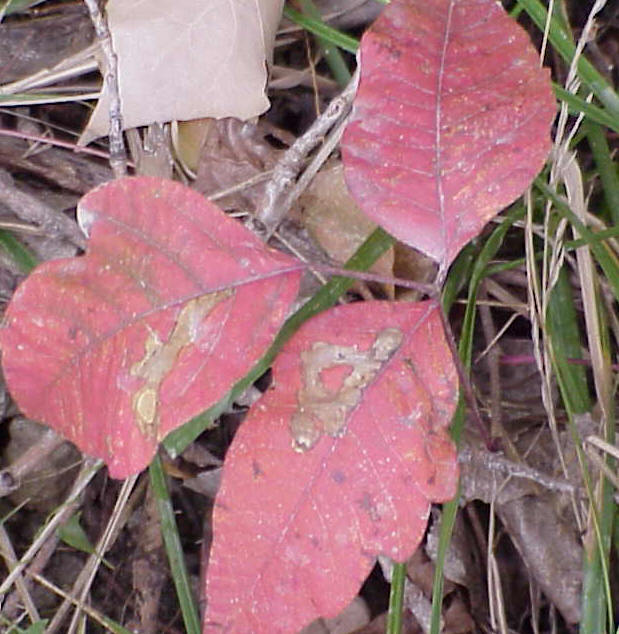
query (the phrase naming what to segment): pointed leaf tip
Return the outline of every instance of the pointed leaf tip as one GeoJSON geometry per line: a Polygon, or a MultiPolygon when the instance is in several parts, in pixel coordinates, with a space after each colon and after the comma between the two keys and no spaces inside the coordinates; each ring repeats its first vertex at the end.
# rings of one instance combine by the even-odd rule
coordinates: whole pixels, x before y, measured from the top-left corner
{"type": "Polygon", "coordinates": [[[8,307],[0,337],[3,370],[10,391],[25,414],[51,426],[90,455],[104,459],[113,477],[123,478],[146,467],[161,439],[169,432],[220,399],[259,360],[282,323],[297,292],[300,269],[290,257],[268,249],[246,229],[194,191],[176,182],[141,177],[117,180],[91,191],[80,202],[78,216],[90,237],[86,256],[43,263],[20,285],[8,307]]]}
{"type": "Polygon", "coordinates": [[[360,49],[360,84],[349,123],[342,139],[342,149],[347,183],[364,212],[397,238],[429,255],[446,269],[466,243],[480,233],[485,223],[522,193],[542,167],[550,149],[550,128],[556,109],[548,71],[540,68],[539,58],[526,33],[495,0],[393,0],[363,37],[360,49]]]}

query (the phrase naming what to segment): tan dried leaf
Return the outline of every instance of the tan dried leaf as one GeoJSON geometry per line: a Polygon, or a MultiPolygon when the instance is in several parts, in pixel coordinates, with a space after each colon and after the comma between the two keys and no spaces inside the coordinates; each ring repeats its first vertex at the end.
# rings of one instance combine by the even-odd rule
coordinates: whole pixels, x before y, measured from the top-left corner
{"type": "MultiPolygon", "coordinates": [[[[280,19],[283,0],[212,0],[206,3],[202,0],[155,0],[132,2],[109,0],[107,7],[108,21],[118,61],[119,86],[124,128],[130,128],[153,123],[209,117],[236,117],[244,120],[260,114],[270,106],[264,91],[267,77],[266,63],[271,58],[275,32],[280,19]]],[[[80,142],[84,144],[108,133],[109,92],[105,83],[100,99],[80,142]]]]}
{"type": "MultiPolygon", "coordinates": [[[[359,210],[344,181],[342,162],[335,162],[320,171],[299,200],[300,222],[312,237],[333,260],[343,263],[350,257],[372,232],[377,226],[359,210]]],[[[392,248],[372,266],[372,272],[392,277],[394,260],[392,248]]]]}

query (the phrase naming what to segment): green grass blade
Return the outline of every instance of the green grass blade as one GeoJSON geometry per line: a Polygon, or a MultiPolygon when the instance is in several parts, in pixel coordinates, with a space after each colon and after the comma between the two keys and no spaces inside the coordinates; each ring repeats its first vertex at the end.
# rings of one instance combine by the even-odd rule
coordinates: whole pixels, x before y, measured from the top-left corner
{"type": "Polygon", "coordinates": [[[560,272],[556,284],[551,292],[546,319],[546,326],[551,342],[554,368],[556,373],[561,375],[562,379],[560,383],[565,391],[563,395],[564,400],[571,399],[570,408],[575,413],[582,413],[590,411],[591,403],[585,368],[581,366],[569,363],[568,359],[582,359],[581,353],[582,345],[578,320],[567,272],[564,267],[560,272]]]}
{"type": "Polygon", "coordinates": [[[609,146],[605,135],[600,126],[590,122],[585,122],[585,128],[588,142],[592,152],[603,188],[604,195],[609,212],[607,218],[608,222],[613,224],[619,226],[619,177],[616,163],[612,160],[609,146]]]}
{"type": "MultiPolygon", "coordinates": [[[[613,117],[619,118],[619,96],[605,79],[585,57],[581,56],[578,61],[577,66],[578,75],[581,80],[605,106],[613,117]]],[[[550,22],[549,39],[555,49],[568,64],[572,61],[576,48],[570,34],[565,31],[557,18],[552,16],[550,22]]],[[[516,0],[523,7],[540,30],[544,31],[547,19],[547,10],[539,0],[516,0]]]]}
{"type": "Polygon", "coordinates": [[[174,513],[167,486],[161,458],[156,454],[149,468],[149,472],[151,484],[160,516],[160,525],[168,559],[180,606],[187,634],[200,634],[201,628],[196,603],[192,593],[174,513]]]}
{"type": "MultiPolygon", "coordinates": [[[[600,496],[595,496],[588,475],[585,470],[585,481],[591,502],[591,517],[594,524],[595,539],[585,545],[585,553],[582,604],[582,614],[580,628],[581,634],[614,634],[615,628],[613,610],[613,598],[610,582],[610,550],[613,531],[613,524],[617,510],[614,500],[612,483],[602,475],[600,496]]],[[[605,440],[614,444],[614,427],[611,424],[605,440]]],[[[617,468],[607,456],[606,464],[612,471],[617,468]]]]}
{"type": "Polygon", "coordinates": [[[443,286],[442,293],[443,305],[447,315],[458,295],[470,278],[476,255],[476,250],[473,243],[469,243],[459,254],[450,269],[449,274],[443,286]]]}
{"type": "Polygon", "coordinates": [[[0,614],[0,625],[6,629],[0,630],[6,634],[44,634],[46,628],[49,622],[49,619],[43,619],[33,623],[26,629],[24,629],[13,623],[8,619],[0,614]]]}
{"type": "Polygon", "coordinates": [[[596,538],[594,543],[585,546],[581,633],[586,634],[612,632],[612,614],[608,611],[611,601],[608,568],[612,519],[604,510],[605,506],[613,507],[612,492],[607,482],[603,485],[606,490],[601,496],[606,499],[601,506],[602,510],[596,508],[596,500],[586,460],[583,454],[575,416],[591,411],[592,406],[584,367],[569,363],[568,358],[581,358],[581,336],[570,284],[565,267],[560,273],[556,284],[551,293],[546,321],[547,331],[550,337],[554,369],[568,416],[568,421],[589,495],[596,538]],[[606,631],[607,614],[610,625],[606,631]]]}
{"type": "MultiPolygon", "coordinates": [[[[304,321],[335,304],[339,297],[351,287],[354,282],[353,279],[335,276],[317,292],[317,293],[286,321],[273,343],[263,357],[250,372],[233,387],[231,391],[216,404],[178,429],[170,433],[163,442],[164,447],[173,456],[178,455],[203,431],[214,424],[215,420],[258,378],[269,368],[278,352],[304,321]]],[[[366,240],[344,266],[346,269],[362,271],[369,269],[372,265],[394,242],[393,238],[378,227],[366,240]]]]}
{"type": "Polygon", "coordinates": [[[39,262],[37,257],[11,233],[5,230],[0,230],[0,246],[15,263],[22,273],[30,273],[36,266],[39,262]]]}
{"type": "Polygon", "coordinates": [[[109,618],[102,614],[101,613],[100,617],[106,628],[113,634],[133,634],[133,632],[124,627],[113,620],[109,618]]]}
{"type": "Polygon", "coordinates": [[[326,25],[322,22],[286,6],[283,13],[285,17],[322,39],[326,43],[337,46],[343,50],[355,54],[359,45],[358,40],[333,28],[326,25]]]}
{"type": "MultiPolygon", "coordinates": [[[[472,266],[467,303],[458,350],[463,365],[466,370],[471,368],[477,293],[480,282],[487,273],[489,265],[501,246],[508,231],[515,222],[524,216],[524,208],[520,205],[508,212],[502,222],[489,236],[472,266]]],[[[441,626],[441,613],[444,583],[444,564],[455,522],[460,494],[459,487],[456,496],[443,506],[433,584],[430,634],[439,634],[441,626]]],[[[459,448],[464,425],[466,410],[464,400],[461,394],[451,428],[451,435],[459,448]]],[[[448,295],[443,295],[443,309],[447,315],[455,297],[451,291],[448,295]]],[[[449,288],[451,283],[449,277],[460,274],[459,270],[451,268],[445,287],[449,288]]]]}
{"type": "Polygon", "coordinates": [[[616,258],[613,254],[606,246],[595,239],[596,234],[592,232],[587,228],[564,200],[546,183],[538,176],[534,182],[536,187],[546,196],[552,201],[554,206],[561,216],[565,218],[571,223],[586,242],[591,250],[595,258],[602,269],[613,292],[616,298],[619,299],[619,264],[616,258]]]}
{"type": "Polygon", "coordinates": [[[602,634],[606,632],[614,634],[613,604],[609,578],[609,557],[612,528],[615,511],[612,486],[605,477],[602,484],[601,505],[601,512],[597,514],[596,539],[594,544],[585,549],[585,570],[583,582],[582,607],[582,615],[580,627],[581,634],[602,634]]]}
{"type": "MultiPolygon", "coordinates": [[[[610,482],[602,475],[601,494],[596,496],[587,460],[582,449],[582,442],[576,421],[577,417],[591,411],[592,406],[584,368],[570,363],[568,358],[580,358],[581,336],[571,288],[566,272],[563,268],[551,293],[546,321],[547,332],[550,338],[553,366],[562,398],[568,417],[568,422],[589,500],[593,530],[589,532],[589,538],[584,545],[583,586],[581,601],[582,611],[580,629],[581,634],[610,634],[614,631],[609,573],[610,547],[613,521],[615,510],[610,482]]],[[[614,444],[614,425],[608,425],[606,441],[614,444]]]]}
{"type": "MultiPolygon", "coordinates": [[[[331,41],[320,36],[316,35],[316,40],[336,82],[342,87],[346,86],[352,77],[345,60],[339,48],[331,43],[331,41]]],[[[312,0],[300,0],[303,14],[319,22],[323,23],[321,13],[316,7],[312,0]]]]}
{"type": "MultiPolygon", "coordinates": [[[[583,634],[614,634],[613,609],[613,599],[610,584],[609,566],[611,541],[613,530],[613,522],[618,508],[614,503],[612,484],[602,475],[600,495],[596,496],[586,460],[576,422],[575,400],[563,380],[565,373],[557,373],[557,379],[568,416],[568,423],[573,439],[590,505],[590,517],[593,524],[593,538],[584,544],[583,585],[581,600],[582,611],[579,631],[583,634]]],[[[605,440],[611,444],[615,443],[615,431],[613,425],[608,425],[605,440]]],[[[612,471],[615,467],[608,457],[606,463],[612,471]]]]}
{"type": "Polygon", "coordinates": [[[394,562],[393,564],[389,602],[389,606],[386,631],[386,634],[401,634],[403,618],[403,605],[404,591],[407,572],[406,571],[406,563],[402,563],[394,562]]]}
{"type": "MultiPolygon", "coordinates": [[[[444,504],[441,519],[437,552],[435,573],[433,581],[432,598],[432,607],[430,629],[430,634],[440,634],[441,630],[441,613],[444,585],[444,564],[450,543],[458,509],[458,504],[460,496],[460,485],[458,485],[458,490],[454,499],[444,504]]],[[[464,405],[459,410],[454,419],[455,424],[464,420],[464,405]]]]}
{"type": "Polygon", "coordinates": [[[602,242],[611,238],[615,238],[619,237],[619,224],[607,229],[600,231],[596,231],[590,238],[586,239],[581,238],[573,240],[565,241],[564,245],[567,250],[573,250],[582,246],[591,245],[589,244],[602,242]]]}
{"type": "MultiPolygon", "coordinates": [[[[582,448],[579,444],[579,458],[590,500],[590,517],[593,525],[590,539],[585,540],[585,571],[583,585],[581,633],[588,634],[606,631],[610,634],[615,633],[613,597],[610,580],[610,559],[613,525],[617,510],[613,497],[614,489],[612,484],[601,470],[598,475],[599,481],[595,489],[590,483],[590,479],[582,448]]],[[[604,409],[607,413],[603,434],[607,443],[614,446],[616,439],[615,396],[609,388],[606,395],[599,394],[606,401],[604,409]]],[[[606,322],[604,305],[598,298],[597,307],[600,318],[600,339],[602,343],[602,364],[610,371],[611,349],[609,328],[606,322]]],[[[611,472],[616,472],[615,460],[605,454],[604,462],[611,472]]]]}
{"type": "Polygon", "coordinates": [[[607,127],[615,132],[619,133],[619,118],[614,117],[610,114],[606,110],[588,102],[576,95],[566,90],[561,86],[553,82],[553,89],[557,98],[563,101],[567,104],[570,113],[576,115],[582,113],[591,121],[607,127]]]}
{"type": "Polygon", "coordinates": [[[4,0],[4,2],[0,2],[0,11],[5,15],[9,15],[13,13],[22,12],[26,11],[35,6],[43,2],[45,0],[4,0]]]}

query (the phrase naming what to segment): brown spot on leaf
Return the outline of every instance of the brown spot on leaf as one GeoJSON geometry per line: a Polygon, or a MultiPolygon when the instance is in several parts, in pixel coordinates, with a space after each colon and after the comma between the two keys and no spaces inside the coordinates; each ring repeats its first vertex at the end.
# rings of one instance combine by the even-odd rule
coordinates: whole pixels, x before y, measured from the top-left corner
{"type": "Polygon", "coordinates": [[[252,463],[252,470],[254,478],[255,479],[259,478],[260,476],[264,475],[264,472],[261,467],[259,463],[255,460],[253,460],[252,463]]]}
{"type": "Polygon", "coordinates": [[[198,297],[188,302],[179,313],[176,323],[166,342],[162,342],[155,330],[150,330],[144,345],[145,349],[144,357],[132,365],[130,375],[142,378],[146,381],[141,388],[134,393],[132,400],[132,408],[136,416],[136,421],[142,434],[148,438],[157,438],[159,423],[159,393],[162,382],[173,368],[182,349],[196,341],[201,323],[210,312],[220,303],[235,293],[231,288],[198,297]]]}
{"type": "Polygon", "coordinates": [[[319,341],[314,343],[310,349],[300,353],[303,371],[303,385],[298,394],[298,408],[291,420],[291,431],[293,438],[293,446],[296,451],[305,451],[312,448],[324,432],[334,437],[343,435],[348,417],[353,409],[359,404],[364,390],[375,378],[379,372],[401,345],[403,338],[402,332],[396,328],[386,328],[378,333],[374,342],[367,350],[359,350],[357,346],[342,346],[319,341]],[[322,379],[324,371],[339,366],[348,366],[352,369],[342,381],[339,389],[334,391],[327,388],[322,379]]]}
{"type": "Polygon", "coordinates": [[[370,494],[366,492],[357,502],[359,507],[366,513],[373,522],[376,522],[380,520],[380,517],[378,513],[373,500],[370,494]]]}

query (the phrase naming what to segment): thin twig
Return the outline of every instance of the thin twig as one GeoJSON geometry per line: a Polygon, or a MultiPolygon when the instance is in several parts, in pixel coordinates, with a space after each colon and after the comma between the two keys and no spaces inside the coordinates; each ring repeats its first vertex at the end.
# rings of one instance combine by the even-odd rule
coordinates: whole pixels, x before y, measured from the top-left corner
{"type": "Polygon", "coordinates": [[[110,165],[116,178],[121,178],[127,174],[127,157],[123,137],[122,114],[118,78],[118,60],[113,48],[111,35],[106,21],[98,7],[97,0],[84,0],[89,12],[105,61],[104,81],[108,86],[110,103],[109,110],[110,125],[109,129],[110,165]]]}
{"type": "Polygon", "coordinates": [[[0,136],[6,136],[40,143],[51,146],[59,147],[65,149],[71,150],[77,153],[81,153],[105,159],[110,160],[110,153],[104,151],[91,148],[78,146],[72,142],[62,140],[29,133],[22,131],[4,128],[0,128],[0,136]]]}
{"type": "Polygon", "coordinates": [[[458,455],[459,464],[482,464],[483,468],[499,475],[530,480],[551,491],[562,493],[575,493],[579,491],[578,487],[564,479],[549,476],[535,469],[521,463],[517,463],[496,452],[474,450],[469,446],[463,446],[458,455]]]}
{"type": "MultiPolygon", "coordinates": [[[[83,581],[78,601],[80,607],[84,605],[98,569],[103,559],[103,555],[107,552],[116,539],[123,522],[126,518],[123,513],[130,495],[137,481],[139,474],[130,477],[124,480],[117,498],[114,509],[105,529],[95,548],[95,551],[83,569],[81,576],[83,581]]],[[[72,618],[68,633],[73,634],[76,630],[82,610],[78,606],[72,618]]]]}
{"type": "Polygon", "coordinates": [[[103,464],[101,460],[96,461],[89,459],[85,459],[80,473],[77,478],[69,495],[64,503],[59,508],[55,514],[40,532],[37,536],[35,540],[23,555],[18,563],[10,572],[0,586],[0,596],[4,594],[11,586],[48,538],[54,535],[59,525],[66,521],[74,511],[78,503],[78,499],[92,478],[103,464]]]}
{"type": "Polygon", "coordinates": [[[339,143],[347,122],[344,118],[335,126],[301,175],[296,183],[290,187],[288,191],[278,203],[278,213],[281,214],[280,221],[292,206],[293,204],[307,188],[314,177],[323,165],[339,143]]]}
{"type": "MultiPolygon", "coordinates": [[[[30,594],[28,586],[22,575],[18,575],[15,580],[16,589],[23,605],[25,607],[29,617],[33,623],[38,621],[40,617],[36,606],[30,594]]],[[[3,523],[0,521],[0,552],[5,561],[7,569],[11,569],[17,565],[17,558],[12,543],[3,523]]],[[[3,606],[3,614],[7,607],[3,606]]]]}
{"type": "Polygon", "coordinates": [[[40,199],[18,188],[15,184],[12,176],[0,168],[0,201],[5,205],[10,208],[13,213],[26,222],[40,226],[48,236],[55,238],[65,238],[77,247],[84,248],[85,244],[84,236],[75,222],[40,199]]]}
{"type": "Polygon", "coordinates": [[[108,622],[106,622],[106,617],[100,612],[85,604],[81,604],[74,598],[57,586],[38,573],[29,573],[38,583],[52,592],[76,605],[82,611],[98,623],[109,631],[108,622]]]}
{"type": "Polygon", "coordinates": [[[269,236],[274,232],[288,210],[283,203],[287,198],[288,191],[292,187],[306,157],[322,140],[325,134],[346,116],[356,92],[359,74],[357,70],[349,84],[339,96],[333,99],[323,114],[318,117],[310,127],[285,153],[273,170],[273,177],[266,187],[264,201],[258,213],[258,220],[263,223],[269,236]]]}
{"type": "Polygon", "coordinates": [[[438,293],[436,287],[432,285],[401,278],[376,274],[363,271],[358,271],[330,266],[319,263],[311,263],[308,267],[326,275],[332,275],[349,278],[362,281],[385,285],[392,285],[417,291],[431,298],[436,297],[438,293]]]}
{"type": "Polygon", "coordinates": [[[261,172],[241,182],[216,192],[211,195],[207,196],[208,200],[214,202],[230,195],[249,188],[257,184],[261,183],[270,178],[273,174],[272,169],[267,171],[261,172]]]}
{"type": "Polygon", "coordinates": [[[482,417],[477,404],[469,374],[464,367],[457,348],[451,326],[442,308],[439,312],[448,346],[450,350],[458,375],[463,395],[470,408],[474,419],[479,429],[480,434],[488,448],[493,444],[487,426],[482,417]]]}

